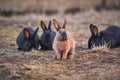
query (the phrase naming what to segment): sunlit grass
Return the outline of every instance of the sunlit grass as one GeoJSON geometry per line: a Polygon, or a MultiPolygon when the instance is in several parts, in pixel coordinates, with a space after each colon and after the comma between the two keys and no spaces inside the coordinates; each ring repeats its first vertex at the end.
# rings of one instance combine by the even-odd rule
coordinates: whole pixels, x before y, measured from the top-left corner
{"type": "Polygon", "coordinates": [[[99,51],[103,52],[101,51],[105,52],[109,52],[110,47],[109,47],[107,43],[104,44],[99,46],[94,46],[96,45],[92,44],[92,51],[101,52],[99,51]]]}
{"type": "MultiPolygon", "coordinates": [[[[55,18],[62,23],[63,19],[60,15],[49,16],[37,15],[26,15],[27,18],[24,23],[24,21],[22,21],[25,17],[24,15],[22,16],[15,16],[13,20],[10,16],[8,21],[12,21],[12,19],[15,25],[11,26],[0,26],[0,76],[1,74],[0,79],[8,80],[11,79],[16,80],[14,79],[26,80],[30,79],[35,80],[51,80],[99,80],[103,80],[107,79],[112,80],[112,79],[119,80],[120,66],[119,61],[120,63],[120,52],[119,54],[120,49],[119,48],[115,49],[110,49],[105,45],[99,47],[95,47],[92,49],[88,49],[87,46],[87,42],[90,36],[89,25],[91,22],[95,23],[99,25],[99,29],[102,30],[106,27],[106,23],[110,22],[108,21],[110,20],[112,24],[116,23],[119,24],[119,18],[114,17],[116,18],[113,19],[113,17],[111,13],[107,12],[102,12],[98,13],[93,11],[89,12],[85,12],[85,16],[83,12],[77,15],[77,19],[79,24],[74,23],[76,19],[76,16],[65,16],[68,20],[67,27],[66,29],[71,32],[76,42],[76,48],[75,59],[73,60],[55,60],[53,51],[44,51],[38,50],[40,51],[33,50],[29,52],[25,52],[17,50],[16,39],[17,37],[22,28],[24,27],[30,22],[34,29],[39,25],[40,20],[44,20],[47,25],[47,22],[51,19],[55,18]],[[20,21],[21,23],[15,24],[14,21],[16,20],[19,19],[18,22],[20,21]],[[22,22],[23,22],[22,27],[21,24],[22,22]],[[105,14],[109,14],[108,16],[105,14]],[[117,19],[116,21],[114,20],[117,19]]],[[[42,32],[42,28],[39,31],[39,37],[42,32]]],[[[118,17],[118,12],[113,12],[117,14],[116,16],[118,17]]],[[[7,17],[5,20],[7,21],[7,17]]],[[[54,29],[52,25],[53,31],[54,29]]]]}

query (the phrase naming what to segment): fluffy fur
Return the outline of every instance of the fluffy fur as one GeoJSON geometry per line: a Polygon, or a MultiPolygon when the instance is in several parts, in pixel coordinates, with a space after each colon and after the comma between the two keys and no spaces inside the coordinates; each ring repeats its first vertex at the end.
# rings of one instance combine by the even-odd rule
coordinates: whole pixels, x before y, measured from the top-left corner
{"type": "Polygon", "coordinates": [[[97,46],[107,45],[108,48],[112,48],[119,47],[120,45],[120,27],[115,25],[108,26],[105,30],[98,32],[98,29],[96,25],[91,24],[90,26],[91,36],[88,41],[88,48],[92,48],[95,46],[99,47],[97,46]]]}
{"type": "Polygon", "coordinates": [[[70,33],[65,30],[66,24],[66,20],[64,20],[64,23],[62,27],[60,26],[58,22],[54,19],[53,18],[53,23],[56,30],[57,30],[57,34],[56,35],[53,43],[53,47],[55,54],[55,55],[57,59],[61,59],[64,60],[68,58],[73,59],[74,58],[75,48],[75,42],[72,37],[70,33]]]}
{"type": "Polygon", "coordinates": [[[39,29],[38,27],[34,32],[33,28],[29,27],[25,27],[20,33],[18,37],[17,36],[17,41],[16,42],[18,46],[18,50],[19,49],[23,51],[30,51],[32,48],[37,49],[39,48],[39,38],[37,33],[39,29]]]}
{"type": "Polygon", "coordinates": [[[42,20],[41,22],[41,27],[43,31],[41,37],[40,41],[41,49],[42,50],[52,50],[52,46],[54,38],[56,34],[55,32],[51,30],[51,22],[50,20],[47,28],[45,24],[42,20]]]}

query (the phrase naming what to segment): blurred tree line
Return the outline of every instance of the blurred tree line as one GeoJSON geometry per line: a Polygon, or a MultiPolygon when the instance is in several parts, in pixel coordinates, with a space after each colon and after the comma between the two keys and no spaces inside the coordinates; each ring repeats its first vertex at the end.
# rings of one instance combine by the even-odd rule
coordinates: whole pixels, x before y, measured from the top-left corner
{"type": "Polygon", "coordinates": [[[120,10],[120,0],[0,0],[0,15],[9,16],[13,15],[14,14],[19,14],[17,15],[22,14],[33,13],[42,14],[51,15],[59,13],[72,14],[82,11],[91,9],[100,10],[104,9],[109,10],[120,10]]]}
{"type": "Polygon", "coordinates": [[[102,0],[102,2],[100,6],[100,8],[107,9],[120,9],[120,0],[102,0]]]}

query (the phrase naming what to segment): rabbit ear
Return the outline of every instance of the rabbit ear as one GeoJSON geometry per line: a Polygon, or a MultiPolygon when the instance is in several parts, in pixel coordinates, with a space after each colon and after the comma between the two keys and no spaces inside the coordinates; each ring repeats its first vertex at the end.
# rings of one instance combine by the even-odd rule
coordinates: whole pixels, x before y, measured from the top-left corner
{"type": "Polygon", "coordinates": [[[93,31],[95,35],[98,35],[98,30],[97,26],[94,26],[93,31]]]}
{"type": "Polygon", "coordinates": [[[49,20],[48,29],[51,30],[51,20],[49,20]]]}
{"type": "Polygon", "coordinates": [[[39,27],[37,27],[34,33],[33,33],[32,37],[33,39],[36,35],[39,29],[39,27]]]}
{"type": "Polygon", "coordinates": [[[28,29],[24,28],[23,32],[25,37],[28,38],[30,37],[30,33],[28,29]]]}
{"type": "Polygon", "coordinates": [[[41,22],[41,27],[43,30],[43,32],[46,28],[47,29],[45,24],[42,20],[41,22]]]}
{"type": "Polygon", "coordinates": [[[66,19],[64,19],[64,23],[62,27],[63,28],[65,29],[66,25],[66,21],[67,23],[66,19]]]}
{"type": "Polygon", "coordinates": [[[97,36],[98,34],[98,30],[97,26],[96,26],[92,24],[90,24],[90,28],[92,35],[97,36]]]}
{"type": "Polygon", "coordinates": [[[61,28],[58,22],[54,19],[53,20],[53,24],[55,28],[57,31],[61,28]]]}

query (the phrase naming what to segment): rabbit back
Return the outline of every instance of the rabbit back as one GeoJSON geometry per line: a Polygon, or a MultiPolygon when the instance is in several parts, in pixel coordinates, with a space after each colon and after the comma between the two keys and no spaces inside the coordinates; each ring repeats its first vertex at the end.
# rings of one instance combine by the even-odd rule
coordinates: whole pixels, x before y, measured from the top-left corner
{"type": "Polygon", "coordinates": [[[107,43],[108,41],[111,42],[110,44],[111,46],[110,45],[111,48],[118,47],[120,46],[120,27],[115,25],[110,25],[112,26],[108,26],[104,31],[101,31],[101,33],[105,39],[107,43]]]}
{"type": "MultiPolygon", "coordinates": [[[[18,37],[17,36],[17,41],[16,41],[19,48],[20,49],[24,51],[29,51],[34,47],[30,44],[32,42],[30,41],[27,39],[26,39],[23,31],[24,29],[20,32],[20,33],[18,37]]],[[[39,44],[39,39],[38,35],[36,35],[33,43],[35,44],[34,48],[37,48],[38,50],[39,44]]],[[[29,29],[30,35],[30,36],[33,35],[34,31],[33,28],[29,27],[25,27],[28,31],[29,29]]]]}
{"type": "Polygon", "coordinates": [[[118,26],[113,25],[109,26],[104,30],[99,32],[98,31],[97,27],[95,25],[91,24],[90,26],[91,36],[88,41],[88,47],[91,48],[94,46],[92,45],[97,46],[104,45],[104,43],[107,47],[114,48],[120,46],[120,27],[118,26]]]}

